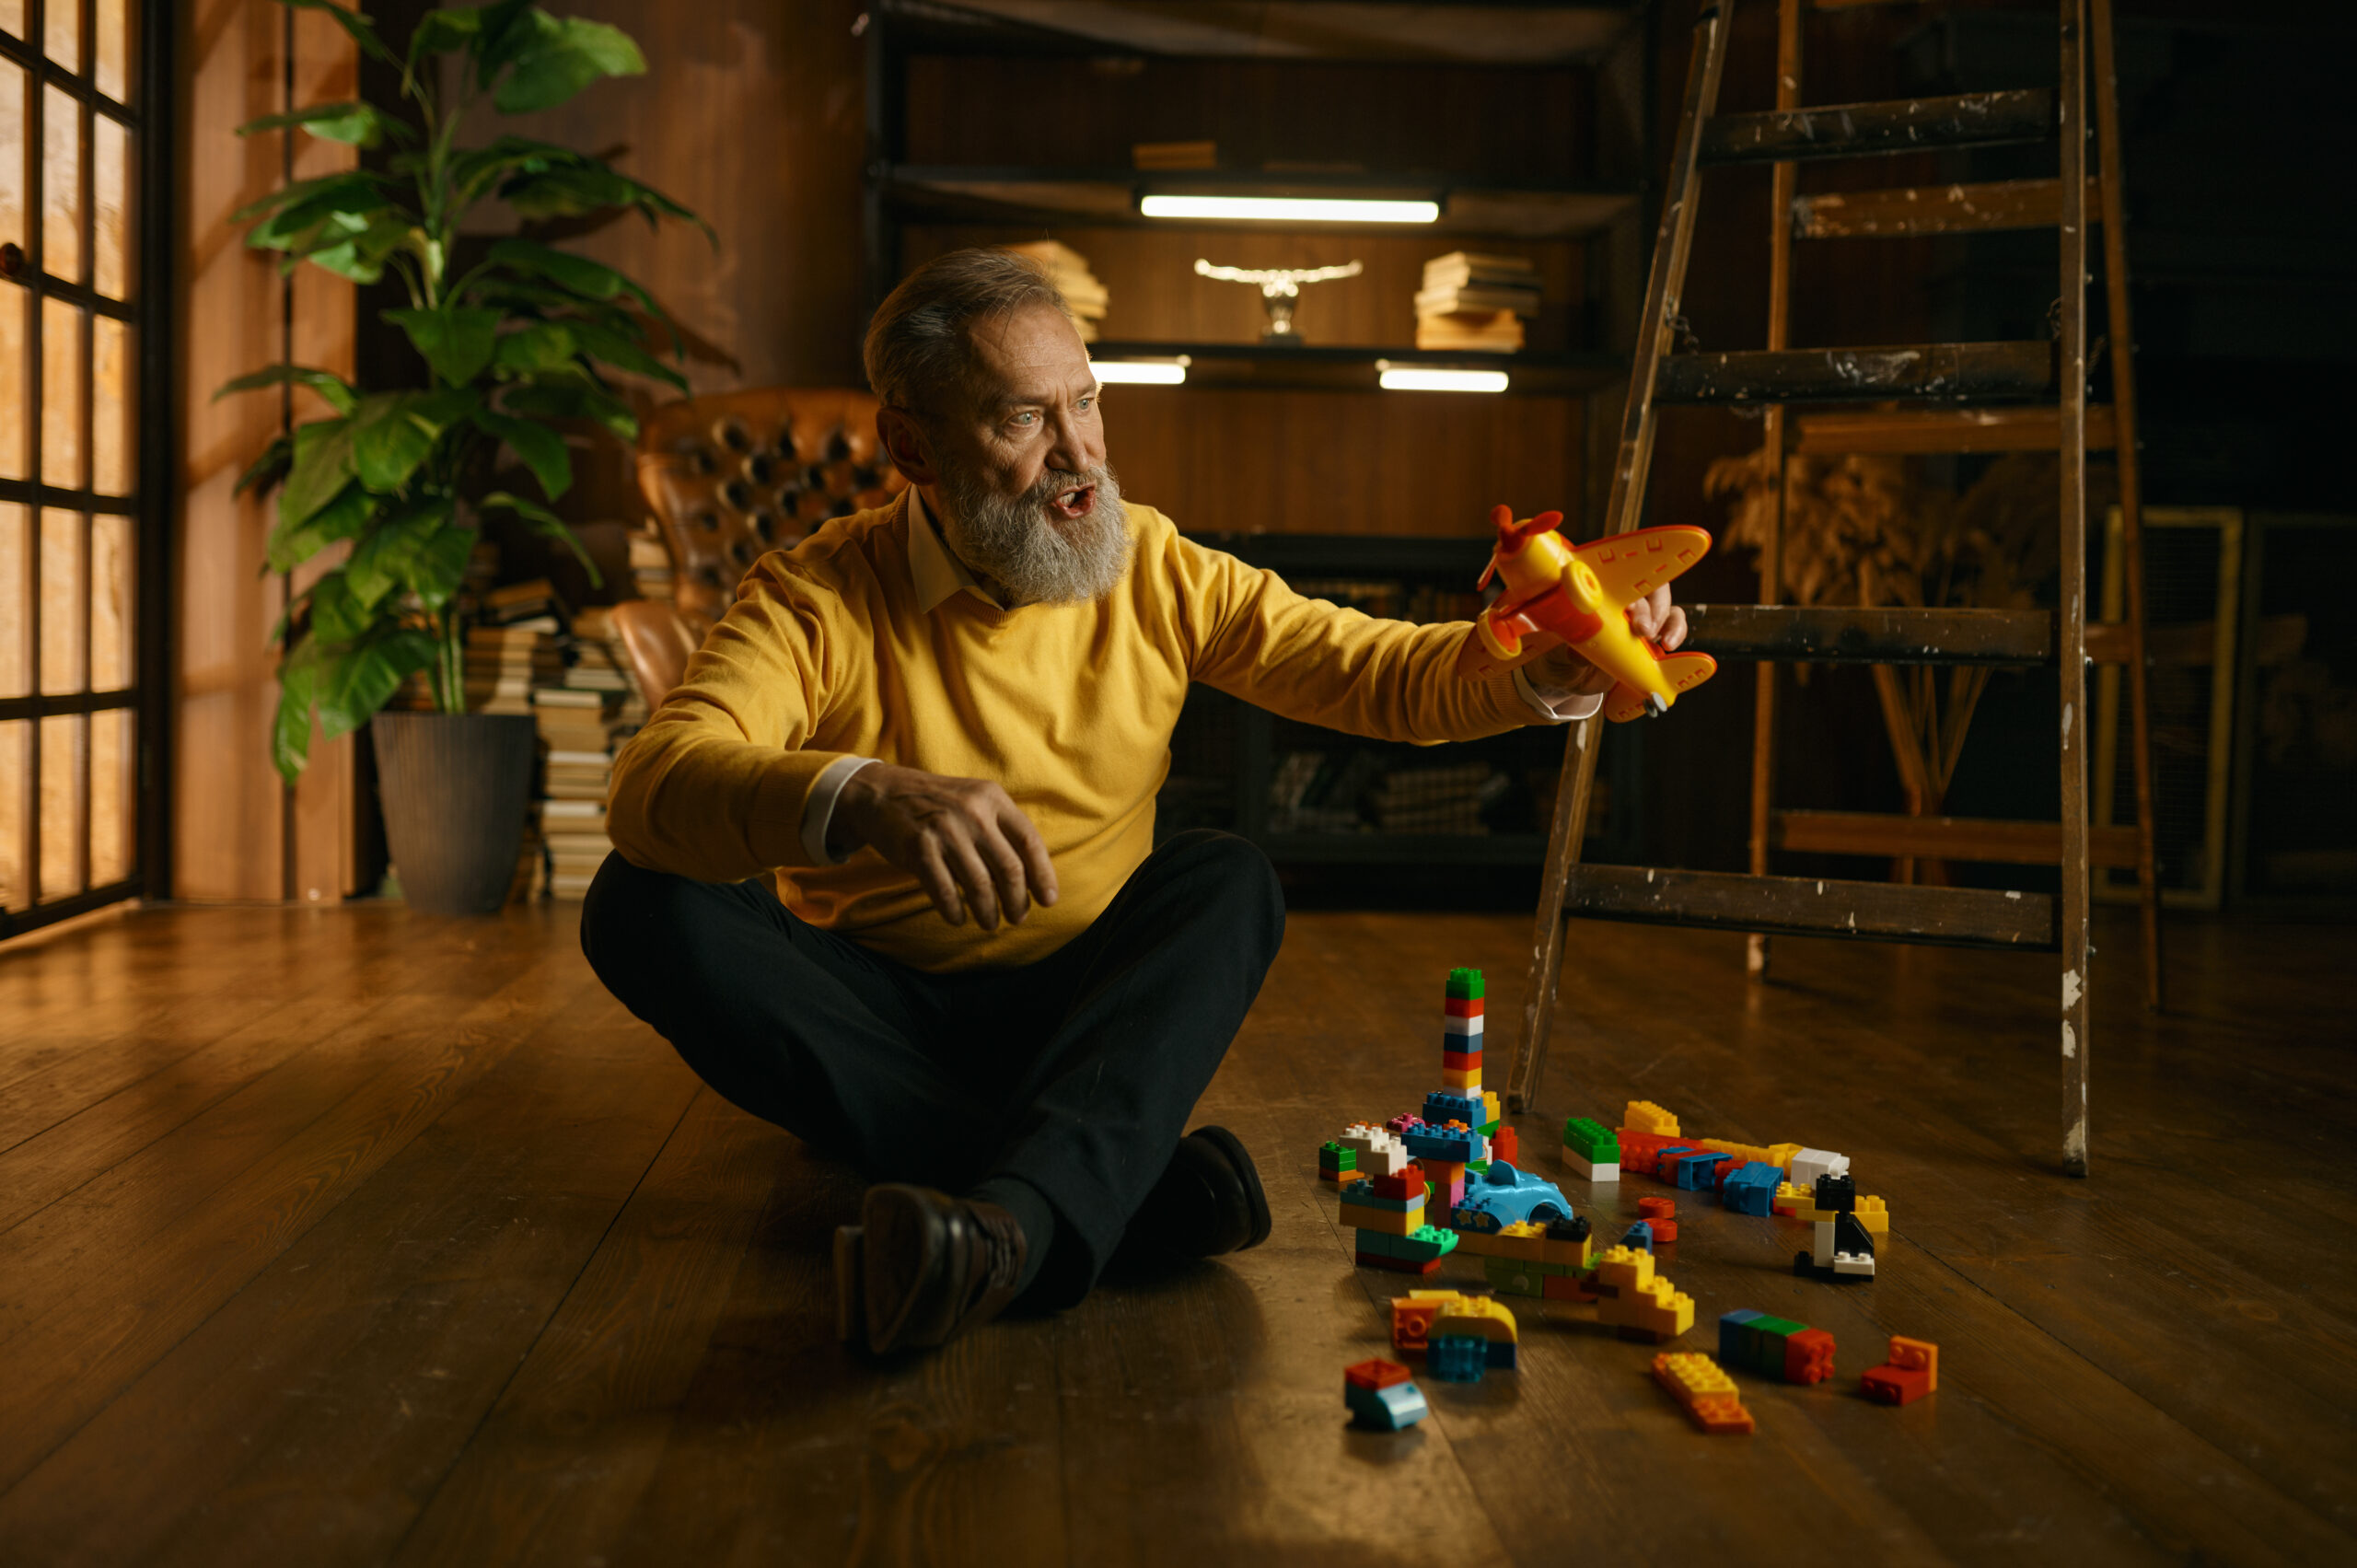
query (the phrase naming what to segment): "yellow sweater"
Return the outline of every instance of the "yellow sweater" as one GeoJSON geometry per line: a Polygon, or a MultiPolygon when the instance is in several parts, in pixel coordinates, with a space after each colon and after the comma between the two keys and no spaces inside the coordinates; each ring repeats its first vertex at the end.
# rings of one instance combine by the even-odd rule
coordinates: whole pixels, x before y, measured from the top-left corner
{"type": "Polygon", "coordinates": [[[1191,679],[1295,718],[1376,738],[1430,743],[1497,734],[1536,720],[1505,675],[1469,683],[1452,669],[1468,624],[1417,626],[1376,619],[1295,594],[1276,575],[1191,541],[1151,507],[1126,506],[1137,547],[1132,570],[1108,598],[1095,603],[998,609],[963,591],[922,612],[911,575],[906,494],[889,505],[830,522],[797,547],[762,557],[674,691],[615,761],[608,828],[618,851],[636,865],[720,883],[774,873],[778,895],[799,917],[923,970],[1034,963],[1085,930],[1151,851],[1155,796],[1169,769],[1168,741],[1191,679]],[[838,865],[813,865],[800,839],[806,801],[819,772],[842,756],[865,756],[935,773],[997,780],[1038,828],[1058,872],[1060,901],[993,932],[943,922],[913,879],[865,848],[838,865]]]}

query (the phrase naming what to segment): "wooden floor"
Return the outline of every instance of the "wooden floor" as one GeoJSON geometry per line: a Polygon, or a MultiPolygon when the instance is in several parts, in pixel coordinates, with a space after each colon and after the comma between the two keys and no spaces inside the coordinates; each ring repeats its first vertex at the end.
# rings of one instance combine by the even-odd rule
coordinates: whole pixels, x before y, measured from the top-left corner
{"type": "MultiPolygon", "coordinates": [[[[1527,1144],[1554,1175],[1552,1126],[1651,1097],[1701,1133],[1843,1149],[1896,1216],[1875,1283],[1842,1288],[1790,1275],[1797,1227],[1688,1205],[1665,1270],[1700,1307],[1689,1348],[1713,1349],[1716,1315],[1748,1305],[1830,1330],[1842,1376],[1809,1390],[1741,1378],[1757,1435],[1704,1438],[1643,1375],[1652,1352],[1598,1331],[1586,1307],[1522,1302],[1523,1368],[1467,1388],[1424,1382],[1434,1418],[1399,1436],[1345,1430],[1341,1368],[1386,1347],[1382,1305],[1406,1281],[1355,1270],[1313,1150],[1347,1119],[1412,1109],[1436,1080],[1440,984],[1452,963],[1488,970],[1492,1017],[1517,1017],[1527,923],[1509,917],[1304,914],[1201,1115],[1235,1127],[1262,1163],[1277,1222],[1265,1249],[1164,1282],[1108,1289],[1061,1319],[997,1324],[942,1354],[879,1372],[831,1342],[825,1249],[858,1183],[715,1098],[594,983],[563,906],[481,922],[434,921],[399,909],[145,911],[0,956],[0,1561],[14,1563],[1279,1562],[1295,1565],[2171,1561],[2342,1562],[2357,1560],[2357,1191],[2350,932],[2189,925],[2174,934],[2176,1016],[2138,1016],[2128,928],[2109,931],[2099,981],[2093,1179],[2060,1177],[2049,959],[1786,942],[1777,985],[1747,995],[1734,939],[1608,926],[1575,932],[1579,987],[1527,1144]],[[1865,1403],[1854,1385],[1895,1330],[1941,1343],[1941,1391],[1902,1411],[1865,1403]]],[[[1599,1230],[1611,1237],[1654,1183],[1597,1189],[1599,1230]]]]}

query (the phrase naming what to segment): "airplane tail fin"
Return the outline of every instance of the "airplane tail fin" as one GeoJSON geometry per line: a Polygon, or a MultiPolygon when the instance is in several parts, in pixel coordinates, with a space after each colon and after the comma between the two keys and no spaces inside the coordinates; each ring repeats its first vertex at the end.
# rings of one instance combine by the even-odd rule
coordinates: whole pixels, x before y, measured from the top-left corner
{"type": "MultiPolygon", "coordinates": [[[[1681,652],[1664,655],[1658,662],[1665,682],[1674,694],[1682,694],[1708,679],[1716,672],[1716,661],[1707,654],[1697,652],[1681,652]]],[[[1656,711],[1666,712],[1666,705],[1656,697],[1623,684],[1615,686],[1605,701],[1604,716],[1612,723],[1627,722],[1656,711]]]]}

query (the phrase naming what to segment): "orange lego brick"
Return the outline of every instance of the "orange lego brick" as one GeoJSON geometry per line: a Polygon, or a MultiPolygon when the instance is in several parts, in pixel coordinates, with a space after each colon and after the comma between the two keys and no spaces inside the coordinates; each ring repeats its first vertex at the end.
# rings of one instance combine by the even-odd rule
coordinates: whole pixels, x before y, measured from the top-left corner
{"type": "Polygon", "coordinates": [[[1750,1434],[1755,1428],[1754,1419],[1742,1405],[1735,1384],[1709,1356],[1697,1353],[1675,1353],[1657,1355],[1651,1365],[1654,1379],[1678,1400],[1699,1428],[1710,1434],[1750,1434]]]}

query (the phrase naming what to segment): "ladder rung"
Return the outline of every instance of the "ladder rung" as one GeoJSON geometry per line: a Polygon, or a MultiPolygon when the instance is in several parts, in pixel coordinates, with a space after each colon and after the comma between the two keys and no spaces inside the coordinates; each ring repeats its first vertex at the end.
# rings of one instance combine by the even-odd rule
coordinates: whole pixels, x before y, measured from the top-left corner
{"type": "MultiPolygon", "coordinates": [[[[2061,221],[2061,181],[2056,178],[1803,195],[1793,205],[1794,236],[1798,238],[1885,238],[2058,226],[2061,221]]],[[[2090,226],[2100,219],[2100,193],[2096,179],[2086,180],[2086,217],[2090,226]]]]}
{"type": "Polygon", "coordinates": [[[2055,900],[2049,894],[1858,881],[1585,865],[1573,867],[1565,892],[1565,915],[1736,931],[2049,951],[2058,948],[2055,900]]]}
{"type": "Polygon", "coordinates": [[[1700,159],[1706,164],[1860,157],[1932,149],[2044,140],[2053,134],[2055,114],[2052,90],[2037,88],[1715,116],[1701,129],[1700,159]]]}
{"type": "MultiPolygon", "coordinates": [[[[1890,856],[2045,865],[2061,865],[2061,825],[2055,822],[1909,816],[1876,813],[1792,809],[1771,812],[1771,844],[1779,849],[1851,855],[1890,856]]],[[[2098,867],[2134,867],[2138,856],[2133,827],[2092,827],[2089,837],[2090,863],[2098,867]]]]}
{"type": "MultiPolygon", "coordinates": [[[[2052,406],[1985,409],[1927,408],[1816,412],[1797,416],[1794,452],[1812,455],[1880,454],[1885,455],[2059,450],[2061,413],[2052,406]]],[[[2091,404],[2086,408],[2085,440],[2088,450],[2108,450],[2116,442],[2112,408],[2107,404],[2091,404]]]]}
{"type": "Polygon", "coordinates": [[[2029,341],[1674,354],[1660,360],[1654,401],[1660,405],[1909,400],[1956,402],[2024,399],[2053,394],[2055,345],[2045,341],[2029,341]]]}
{"type": "Polygon", "coordinates": [[[1875,608],[1691,604],[1686,607],[1689,633],[1685,646],[1721,658],[1835,664],[2038,665],[2053,663],[2056,630],[2051,611],[1961,609],[1919,610],[1875,608]]]}

